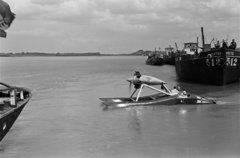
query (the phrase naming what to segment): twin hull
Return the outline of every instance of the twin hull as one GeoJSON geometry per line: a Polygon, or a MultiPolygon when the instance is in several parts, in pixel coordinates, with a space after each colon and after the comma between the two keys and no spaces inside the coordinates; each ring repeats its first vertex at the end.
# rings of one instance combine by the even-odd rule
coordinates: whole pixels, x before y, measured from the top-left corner
{"type": "Polygon", "coordinates": [[[191,96],[189,97],[180,97],[177,94],[172,96],[164,95],[160,95],[156,94],[156,95],[147,96],[143,97],[140,97],[138,101],[133,101],[137,98],[130,99],[132,98],[100,98],[100,100],[102,100],[104,105],[105,105],[108,107],[122,107],[139,106],[158,105],[168,105],[187,104],[193,105],[196,104],[213,104],[217,103],[215,101],[200,97],[193,94],[188,94],[191,96]]]}

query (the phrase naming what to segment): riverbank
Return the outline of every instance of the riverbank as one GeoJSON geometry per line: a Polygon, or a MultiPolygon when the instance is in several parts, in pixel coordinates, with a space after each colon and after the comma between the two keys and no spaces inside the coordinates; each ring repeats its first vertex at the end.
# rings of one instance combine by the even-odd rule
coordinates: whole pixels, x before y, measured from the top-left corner
{"type": "Polygon", "coordinates": [[[24,52],[20,53],[0,53],[0,57],[27,57],[31,56],[48,57],[61,57],[65,56],[63,57],[70,56],[139,56],[139,54],[133,54],[135,53],[129,54],[102,54],[98,52],[86,53],[49,53],[33,52],[24,52]]]}

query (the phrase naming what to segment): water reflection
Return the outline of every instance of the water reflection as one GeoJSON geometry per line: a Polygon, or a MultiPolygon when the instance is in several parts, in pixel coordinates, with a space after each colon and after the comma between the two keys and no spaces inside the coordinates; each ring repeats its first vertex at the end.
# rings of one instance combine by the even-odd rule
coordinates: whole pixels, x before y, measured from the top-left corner
{"type": "Polygon", "coordinates": [[[128,128],[132,129],[137,135],[141,135],[141,113],[139,109],[137,108],[128,108],[129,113],[128,122],[129,120],[128,128]]]}
{"type": "Polygon", "coordinates": [[[187,110],[185,109],[180,109],[179,113],[181,114],[179,115],[186,115],[187,114],[187,110]]]}

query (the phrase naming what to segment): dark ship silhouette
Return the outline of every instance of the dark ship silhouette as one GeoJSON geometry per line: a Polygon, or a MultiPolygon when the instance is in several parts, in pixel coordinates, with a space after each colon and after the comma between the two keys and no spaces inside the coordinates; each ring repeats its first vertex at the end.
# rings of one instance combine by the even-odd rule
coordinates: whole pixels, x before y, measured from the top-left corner
{"type": "Polygon", "coordinates": [[[150,54],[148,54],[148,57],[146,61],[146,64],[151,65],[163,65],[164,64],[164,60],[162,55],[160,51],[159,50],[158,54],[155,47],[155,52],[150,54]]]}
{"type": "Polygon", "coordinates": [[[185,48],[189,48],[189,52],[195,52],[193,53],[177,53],[175,60],[175,69],[177,74],[179,78],[182,78],[205,83],[217,85],[225,85],[234,82],[239,81],[240,75],[240,51],[236,50],[232,46],[228,47],[223,40],[223,47],[217,46],[211,49],[211,44],[205,44],[204,37],[203,28],[201,28],[203,44],[202,51],[198,54],[198,43],[185,43],[185,48]]]}

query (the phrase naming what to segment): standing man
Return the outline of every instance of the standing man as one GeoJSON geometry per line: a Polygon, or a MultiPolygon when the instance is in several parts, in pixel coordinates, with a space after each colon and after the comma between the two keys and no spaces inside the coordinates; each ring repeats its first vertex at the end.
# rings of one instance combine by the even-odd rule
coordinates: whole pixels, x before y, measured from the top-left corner
{"type": "Polygon", "coordinates": [[[228,48],[227,45],[227,44],[223,39],[222,46],[224,48],[228,48]]]}

